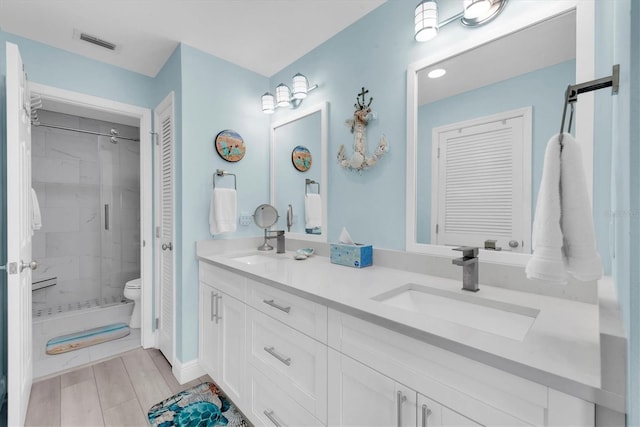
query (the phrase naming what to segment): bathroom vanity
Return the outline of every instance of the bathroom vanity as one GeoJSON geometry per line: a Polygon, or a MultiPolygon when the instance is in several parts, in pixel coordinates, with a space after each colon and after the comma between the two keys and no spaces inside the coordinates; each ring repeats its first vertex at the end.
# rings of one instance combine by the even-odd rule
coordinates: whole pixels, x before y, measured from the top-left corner
{"type": "Polygon", "coordinates": [[[323,244],[315,244],[318,254],[304,261],[294,260],[294,252],[280,254],[255,251],[260,239],[240,239],[236,241],[207,241],[198,243],[200,294],[199,364],[255,425],[324,426],[380,425],[389,426],[454,426],[466,425],[541,426],[596,425],[599,414],[618,414],[624,419],[625,404],[624,383],[610,386],[616,373],[602,367],[612,354],[602,351],[601,341],[614,338],[603,338],[601,305],[493,286],[481,281],[478,294],[461,291],[461,280],[419,273],[412,269],[377,265],[376,256],[383,257],[385,251],[377,251],[371,268],[357,269],[331,264],[323,244]]]}

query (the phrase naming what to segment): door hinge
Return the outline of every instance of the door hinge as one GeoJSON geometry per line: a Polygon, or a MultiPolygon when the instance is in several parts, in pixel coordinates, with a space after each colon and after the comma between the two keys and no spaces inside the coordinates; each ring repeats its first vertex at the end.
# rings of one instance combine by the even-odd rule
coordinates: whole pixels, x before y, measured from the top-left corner
{"type": "Polygon", "coordinates": [[[157,317],[155,320],[155,329],[159,329],[160,321],[159,317],[158,319],[157,317]]]}
{"type": "Polygon", "coordinates": [[[439,224],[436,224],[435,231],[436,234],[438,234],[439,230],[439,224]]]}
{"type": "Polygon", "coordinates": [[[160,238],[161,236],[161,228],[162,227],[158,226],[156,228],[156,234],[155,232],[156,238],[160,238]]]}
{"type": "Polygon", "coordinates": [[[158,145],[159,145],[159,142],[158,133],[153,131],[150,131],[151,137],[152,135],[152,140],[155,140],[155,144],[158,145]]]}
{"type": "Polygon", "coordinates": [[[438,147],[437,150],[437,158],[440,158],[440,147],[438,147]]]}

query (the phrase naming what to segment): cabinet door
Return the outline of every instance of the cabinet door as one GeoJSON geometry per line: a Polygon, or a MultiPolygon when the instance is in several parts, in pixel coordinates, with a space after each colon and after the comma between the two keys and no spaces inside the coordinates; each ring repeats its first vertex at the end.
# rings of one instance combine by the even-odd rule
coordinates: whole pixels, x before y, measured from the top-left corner
{"type": "Polygon", "coordinates": [[[220,354],[218,369],[218,375],[214,379],[233,402],[242,406],[244,396],[242,392],[245,376],[245,303],[217,290],[218,295],[215,299],[215,306],[219,321],[217,325],[219,338],[220,354]]]}
{"type": "Polygon", "coordinates": [[[329,349],[329,426],[382,426],[386,427],[395,426],[416,426],[416,392],[401,385],[389,378],[331,349],[329,349]]]}
{"type": "Polygon", "coordinates": [[[436,402],[433,401],[418,393],[417,414],[418,427],[438,427],[442,426],[442,406],[436,402]]]}
{"type": "Polygon", "coordinates": [[[199,361],[201,366],[207,374],[214,378],[218,377],[219,352],[220,348],[219,343],[219,335],[216,318],[216,299],[219,291],[212,287],[200,282],[200,321],[199,344],[199,361]]]}

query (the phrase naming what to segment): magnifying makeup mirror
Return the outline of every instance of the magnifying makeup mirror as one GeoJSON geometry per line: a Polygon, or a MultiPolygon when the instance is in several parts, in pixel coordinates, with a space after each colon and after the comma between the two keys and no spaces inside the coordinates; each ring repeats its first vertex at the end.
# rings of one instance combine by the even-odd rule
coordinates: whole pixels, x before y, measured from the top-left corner
{"type": "Polygon", "coordinates": [[[263,245],[259,246],[258,250],[266,251],[273,250],[272,246],[268,244],[268,229],[276,223],[279,217],[278,213],[275,207],[268,204],[260,204],[256,209],[253,216],[254,221],[257,226],[264,229],[264,241],[263,245]]]}

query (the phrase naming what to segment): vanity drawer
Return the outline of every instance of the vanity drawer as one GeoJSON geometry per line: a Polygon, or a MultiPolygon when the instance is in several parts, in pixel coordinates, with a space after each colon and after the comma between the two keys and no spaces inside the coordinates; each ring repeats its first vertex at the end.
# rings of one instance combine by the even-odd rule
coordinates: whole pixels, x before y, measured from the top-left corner
{"type": "Polygon", "coordinates": [[[217,289],[242,301],[245,299],[246,287],[246,278],[240,275],[201,261],[199,263],[199,280],[206,284],[216,287],[217,289]]]}
{"type": "Polygon", "coordinates": [[[325,306],[260,283],[252,280],[248,278],[249,289],[247,303],[258,310],[324,343],[327,343],[327,307],[325,306]]]}
{"type": "Polygon", "coordinates": [[[249,365],[249,376],[250,406],[248,416],[253,424],[256,425],[283,427],[288,426],[292,427],[315,426],[323,426],[325,425],[297,403],[290,399],[288,395],[253,366],[249,365]]]}
{"type": "Polygon", "coordinates": [[[320,420],[326,421],[327,407],[327,346],[252,308],[247,309],[247,360],[274,383],[284,389],[290,397],[320,420]]]}

